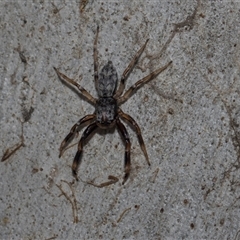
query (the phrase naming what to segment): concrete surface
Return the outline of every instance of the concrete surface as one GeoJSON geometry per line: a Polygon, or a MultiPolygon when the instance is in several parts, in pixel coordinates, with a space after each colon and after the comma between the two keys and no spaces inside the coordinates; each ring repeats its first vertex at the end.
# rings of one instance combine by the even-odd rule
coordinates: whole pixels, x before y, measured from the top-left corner
{"type": "MultiPolygon", "coordinates": [[[[239,1],[119,1],[42,1],[12,1],[2,0],[0,4],[1,15],[0,54],[0,135],[0,154],[7,158],[0,166],[0,239],[235,239],[240,239],[240,107],[240,5],[239,1]],[[122,186],[124,154],[124,146],[117,131],[97,134],[86,144],[79,175],[82,181],[75,182],[71,172],[71,165],[77,146],[75,145],[58,158],[59,145],[74,123],[83,116],[93,112],[94,108],[70,88],[59,80],[53,70],[53,66],[57,67],[68,76],[74,78],[95,96],[92,52],[97,24],[100,28],[98,46],[100,68],[111,58],[120,76],[135,53],[146,40],[151,38],[141,60],[127,81],[127,88],[151,71],[172,60],[173,64],[153,81],[142,88],[123,105],[122,109],[136,119],[142,130],[152,167],[147,165],[138,143],[136,134],[128,127],[132,145],[132,171],[129,180],[122,186]],[[95,186],[107,181],[109,174],[120,179],[114,184],[100,188],[95,186]],[[22,125],[23,138],[21,143],[22,125]]],[[[78,142],[79,137],[72,142],[78,142]]]]}

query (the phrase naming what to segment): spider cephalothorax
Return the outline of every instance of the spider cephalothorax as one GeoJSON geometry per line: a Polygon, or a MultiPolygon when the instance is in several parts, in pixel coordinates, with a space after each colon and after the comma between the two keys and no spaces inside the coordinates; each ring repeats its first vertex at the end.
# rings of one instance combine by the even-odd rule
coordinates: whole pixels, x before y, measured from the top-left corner
{"type": "Polygon", "coordinates": [[[95,113],[96,115],[96,119],[97,125],[101,128],[107,128],[114,124],[117,114],[117,101],[112,97],[102,97],[98,99],[96,105],[96,109],[95,113]]]}
{"type": "Polygon", "coordinates": [[[104,66],[99,75],[98,72],[97,44],[99,28],[97,28],[97,32],[94,44],[94,77],[98,95],[98,99],[95,98],[76,82],[54,68],[60,79],[64,80],[69,83],[77,87],[80,91],[89,101],[89,102],[95,106],[95,112],[82,118],[71,128],[70,132],[61,143],[59,157],[61,156],[68,145],[80,130],[83,124],[90,122],[88,126],[84,131],[78,145],[78,150],[74,158],[72,166],[72,171],[74,176],[78,181],[77,174],[77,170],[81,160],[84,141],[88,136],[99,128],[105,129],[116,126],[125,141],[125,174],[123,184],[128,179],[130,172],[130,151],[131,145],[128,132],[120,119],[121,118],[131,125],[135,130],[142,150],[149,166],[150,164],[140,128],[136,122],[132,117],[121,110],[119,106],[129,98],[135,90],[139,89],[144,84],[153,79],[164,70],[172,63],[171,61],[165,66],[154,71],[142,79],[138,81],[133,85],[123,94],[125,82],[138,60],[146,46],[148,39],[136,54],[122,75],[118,89],[116,91],[118,79],[117,73],[111,61],[110,61],[104,66]]]}

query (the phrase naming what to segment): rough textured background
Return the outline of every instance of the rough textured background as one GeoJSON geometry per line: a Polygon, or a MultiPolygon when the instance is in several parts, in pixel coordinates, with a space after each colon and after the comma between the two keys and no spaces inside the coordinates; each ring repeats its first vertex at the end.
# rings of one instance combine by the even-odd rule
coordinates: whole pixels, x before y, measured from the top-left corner
{"type": "Polygon", "coordinates": [[[20,147],[0,166],[0,239],[240,239],[240,104],[240,1],[136,1],[45,1],[2,0],[0,4],[0,77],[0,155],[20,147]],[[55,66],[70,77],[77,79],[79,83],[95,95],[93,76],[93,44],[97,24],[100,28],[98,46],[100,68],[111,58],[120,76],[135,53],[148,37],[150,40],[140,62],[128,79],[127,87],[148,73],[172,60],[173,64],[153,81],[142,88],[121,107],[135,118],[141,127],[152,166],[148,167],[140,148],[135,133],[128,127],[132,143],[132,172],[126,184],[122,187],[124,147],[117,131],[106,134],[96,134],[86,145],[82,163],[79,170],[81,181],[75,182],[71,174],[71,165],[77,146],[71,147],[59,160],[58,155],[59,145],[74,123],[83,116],[93,112],[94,108],[83,100],[78,94],[59,80],[51,67],[55,66]],[[118,183],[102,188],[96,187],[86,182],[103,183],[110,174],[119,178],[118,183]],[[22,125],[24,142],[21,147],[22,125]]]}

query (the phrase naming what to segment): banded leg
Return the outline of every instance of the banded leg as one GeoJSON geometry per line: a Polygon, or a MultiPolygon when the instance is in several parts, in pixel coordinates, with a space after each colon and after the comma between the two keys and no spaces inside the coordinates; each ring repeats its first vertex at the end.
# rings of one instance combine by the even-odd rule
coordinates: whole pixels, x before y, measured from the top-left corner
{"type": "Polygon", "coordinates": [[[64,152],[64,151],[67,146],[73,139],[75,137],[76,133],[80,131],[81,126],[85,123],[94,119],[95,118],[95,114],[90,114],[92,115],[87,115],[79,120],[71,129],[69,133],[62,142],[60,146],[59,153],[59,158],[61,157],[64,152]]]}
{"type": "Polygon", "coordinates": [[[131,72],[138,61],[146,46],[148,41],[150,40],[148,38],[145,43],[136,54],[131,61],[123,73],[121,79],[119,87],[116,93],[115,92],[114,98],[117,98],[121,96],[123,92],[125,86],[125,82],[131,72]]]}
{"type": "Polygon", "coordinates": [[[129,115],[125,113],[119,108],[118,112],[120,117],[124,120],[126,120],[129,124],[133,126],[137,135],[140,146],[145,156],[147,162],[150,167],[150,163],[148,155],[146,149],[144,141],[142,137],[141,130],[139,126],[133,118],[129,115]]]}
{"type": "Polygon", "coordinates": [[[128,100],[133,93],[133,92],[137,90],[143,85],[153,79],[157,76],[163,71],[170,65],[172,64],[172,61],[171,61],[163,67],[160,68],[154,71],[147,76],[142,79],[138,81],[134,84],[125,92],[123,96],[119,98],[118,103],[119,105],[128,100]]]}
{"type": "Polygon", "coordinates": [[[99,30],[99,26],[97,26],[97,31],[94,43],[93,51],[94,63],[94,76],[95,86],[97,90],[98,80],[98,56],[97,45],[99,30]]]}
{"type": "Polygon", "coordinates": [[[98,127],[96,123],[97,122],[94,122],[87,127],[83,133],[78,145],[78,150],[74,158],[72,166],[72,171],[73,175],[76,179],[78,182],[77,173],[78,167],[80,163],[82,154],[83,146],[84,142],[89,135],[95,131],[98,127]]]}
{"type": "Polygon", "coordinates": [[[130,156],[130,151],[131,145],[128,132],[127,131],[125,127],[118,118],[116,121],[116,123],[117,127],[121,134],[125,142],[125,158],[124,162],[125,170],[125,174],[122,185],[123,184],[124,184],[128,178],[130,174],[131,167],[130,156]]]}
{"type": "Polygon", "coordinates": [[[87,98],[93,105],[96,103],[96,99],[86,90],[79,84],[75,81],[74,80],[69,78],[65,75],[63,73],[59,72],[57,68],[53,67],[57,74],[59,78],[77,87],[80,92],[81,92],[83,96],[87,98]]]}

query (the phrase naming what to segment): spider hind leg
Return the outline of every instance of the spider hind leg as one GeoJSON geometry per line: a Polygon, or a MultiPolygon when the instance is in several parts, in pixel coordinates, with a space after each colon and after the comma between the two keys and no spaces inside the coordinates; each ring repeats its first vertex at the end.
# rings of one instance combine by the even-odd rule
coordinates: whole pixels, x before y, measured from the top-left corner
{"type": "Polygon", "coordinates": [[[155,70],[145,77],[141,79],[131,86],[122,96],[118,98],[118,103],[119,105],[126,101],[131,97],[133,93],[143,86],[143,85],[152,80],[156,77],[169,66],[173,63],[172,62],[171,60],[169,63],[164,66],[160,68],[155,70]]]}
{"type": "Polygon", "coordinates": [[[83,96],[87,99],[88,99],[89,102],[94,105],[96,103],[96,99],[85,89],[79,84],[74,80],[68,77],[64,74],[60,72],[57,68],[53,67],[59,78],[64,81],[78,88],[78,89],[83,96]]]}
{"type": "Polygon", "coordinates": [[[116,98],[120,97],[121,96],[123,92],[125,87],[125,83],[128,77],[137,63],[147,44],[149,40],[148,38],[145,43],[138,51],[132,59],[128,66],[127,67],[124,71],[121,78],[118,90],[117,91],[114,96],[116,98]]]}

